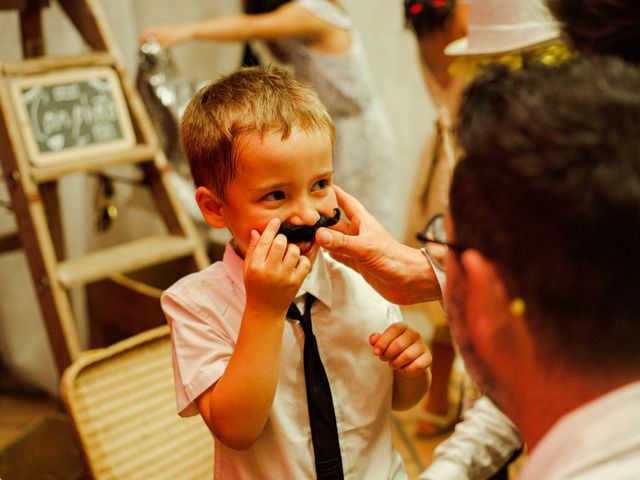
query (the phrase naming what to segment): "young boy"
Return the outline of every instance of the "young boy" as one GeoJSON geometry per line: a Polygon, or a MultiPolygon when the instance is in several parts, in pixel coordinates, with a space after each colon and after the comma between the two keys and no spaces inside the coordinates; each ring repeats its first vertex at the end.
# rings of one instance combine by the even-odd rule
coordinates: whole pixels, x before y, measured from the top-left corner
{"type": "Polygon", "coordinates": [[[221,261],[179,281],[162,295],[162,306],[172,331],[172,348],[179,415],[187,416],[200,413],[215,437],[215,479],[297,479],[322,478],[313,445],[305,377],[305,334],[300,322],[286,316],[293,301],[301,312],[311,293],[316,300],[311,307],[312,328],[330,387],[339,441],[338,470],[329,478],[374,479],[406,479],[402,461],[391,445],[390,408],[407,408],[418,402],[428,388],[430,356],[419,334],[399,321],[398,309],[381,298],[360,276],[322,253],[311,236],[297,243],[288,243],[284,234],[278,234],[280,226],[315,226],[321,216],[333,217],[337,202],[332,183],[332,161],[333,123],[315,94],[285,71],[272,67],[239,70],[200,90],[185,111],[180,129],[196,186],[196,200],[207,223],[216,228],[228,227],[233,237],[221,261]]]}

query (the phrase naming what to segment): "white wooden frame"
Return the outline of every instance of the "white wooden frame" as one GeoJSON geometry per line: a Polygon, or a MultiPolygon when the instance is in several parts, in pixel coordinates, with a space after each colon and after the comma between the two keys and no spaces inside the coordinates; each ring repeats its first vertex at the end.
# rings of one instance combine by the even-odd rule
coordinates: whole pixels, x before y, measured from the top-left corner
{"type": "Polygon", "coordinates": [[[125,99],[116,73],[113,69],[106,67],[82,67],[42,74],[24,76],[11,79],[9,86],[12,100],[28,156],[30,161],[34,166],[41,167],[57,166],[82,159],[89,159],[122,151],[132,148],[136,144],[136,140],[131,120],[125,99]],[[94,79],[107,80],[109,93],[114,102],[116,118],[121,131],[120,137],[80,146],[67,147],[59,150],[42,152],[38,145],[31,120],[30,114],[23,98],[24,93],[34,87],[45,87],[55,85],[63,85],[86,82],[94,79]]]}

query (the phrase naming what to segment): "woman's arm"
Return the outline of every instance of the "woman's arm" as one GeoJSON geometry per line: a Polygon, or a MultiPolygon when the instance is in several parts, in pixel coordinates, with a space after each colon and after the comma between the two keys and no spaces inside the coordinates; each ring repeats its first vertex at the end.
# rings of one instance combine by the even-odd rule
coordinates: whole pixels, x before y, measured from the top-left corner
{"type": "Polygon", "coordinates": [[[252,15],[242,14],[229,16],[208,18],[204,20],[172,25],[163,25],[152,27],[144,31],[140,37],[140,43],[144,43],[149,37],[154,37],[162,48],[168,48],[178,44],[198,40],[233,42],[242,42],[254,39],[262,39],[266,40],[287,37],[301,37],[313,42],[323,42],[329,36],[335,33],[336,27],[316,16],[306,9],[294,3],[288,3],[269,13],[252,15]]]}

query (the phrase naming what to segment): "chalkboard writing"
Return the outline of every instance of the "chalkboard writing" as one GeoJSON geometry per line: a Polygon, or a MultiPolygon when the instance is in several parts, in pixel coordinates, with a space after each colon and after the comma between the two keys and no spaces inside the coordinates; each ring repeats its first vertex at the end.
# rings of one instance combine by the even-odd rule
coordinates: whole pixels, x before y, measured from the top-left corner
{"type": "Polygon", "coordinates": [[[106,68],[92,68],[25,78],[14,81],[13,92],[21,122],[26,129],[25,139],[31,160],[35,165],[57,163],[80,158],[93,153],[105,153],[132,146],[134,142],[131,124],[120,87],[114,72],[106,68]]]}

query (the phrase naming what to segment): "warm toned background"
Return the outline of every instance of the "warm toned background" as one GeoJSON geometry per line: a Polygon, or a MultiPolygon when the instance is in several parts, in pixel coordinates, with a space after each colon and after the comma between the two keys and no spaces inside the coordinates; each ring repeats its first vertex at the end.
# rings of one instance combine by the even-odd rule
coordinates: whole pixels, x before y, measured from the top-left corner
{"type": "MultiPolygon", "coordinates": [[[[419,71],[413,37],[404,29],[402,18],[402,0],[343,0],[344,6],[350,11],[364,42],[376,85],[396,134],[397,199],[398,229],[394,234],[400,239],[406,222],[410,190],[422,150],[432,128],[433,109],[425,91],[419,71]]],[[[13,372],[30,383],[53,393],[57,391],[57,380],[23,255],[19,251],[0,256],[0,355],[13,372]]],[[[228,14],[239,10],[240,2],[236,0],[100,0],[102,7],[131,76],[135,74],[138,33],[151,24],[194,19],[206,16],[228,14]]],[[[118,187],[117,200],[122,216],[116,227],[106,235],[94,233],[91,224],[93,183],[82,176],[69,176],[61,182],[63,220],[66,232],[66,244],[70,256],[75,256],[98,244],[157,228],[152,213],[139,203],[127,187],[118,187]]],[[[236,67],[240,59],[240,46],[235,44],[209,44],[201,43],[177,47],[173,53],[180,71],[195,80],[211,79],[236,67]]],[[[51,2],[52,7],[46,10],[44,20],[47,53],[53,55],[82,52],[86,48],[55,2],[51,2]]],[[[0,13],[0,61],[16,60],[20,55],[17,15],[10,13],[0,13]]],[[[13,215],[0,208],[0,233],[14,229],[13,215]]],[[[73,298],[79,320],[85,318],[83,292],[78,290],[73,298]]],[[[7,199],[4,184],[0,183],[0,198],[7,199]]],[[[80,325],[81,332],[86,336],[86,325],[80,325]]]]}

